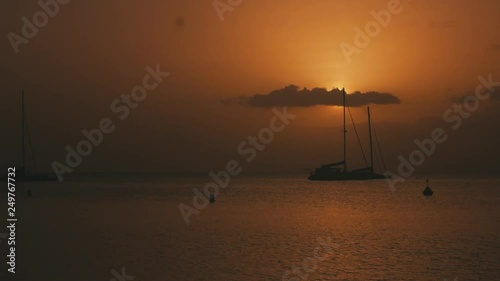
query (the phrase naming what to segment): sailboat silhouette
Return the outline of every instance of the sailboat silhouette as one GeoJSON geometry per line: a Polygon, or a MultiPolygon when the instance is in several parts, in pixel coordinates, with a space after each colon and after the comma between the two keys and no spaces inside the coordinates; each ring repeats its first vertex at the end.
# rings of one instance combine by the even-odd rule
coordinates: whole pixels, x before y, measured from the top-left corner
{"type": "Polygon", "coordinates": [[[348,171],[346,161],[347,156],[346,141],[346,136],[347,132],[346,127],[346,108],[347,104],[346,97],[346,93],[345,89],[342,89],[343,101],[343,161],[324,165],[323,165],[313,171],[308,178],[309,180],[318,181],[334,181],[357,180],[380,179],[387,179],[385,175],[378,174],[374,172],[372,132],[372,124],[370,107],[368,107],[368,123],[370,147],[370,166],[366,163],[367,167],[348,171]]]}
{"type": "Polygon", "coordinates": [[[52,174],[48,174],[36,173],[36,164],[33,146],[32,144],[30,132],[27,125],[26,116],[24,96],[24,90],[22,90],[21,115],[21,163],[21,167],[16,169],[16,181],[56,181],[57,177],[52,174]],[[31,159],[33,167],[30,170],[27,166],[26,155],[26,143],[30,144],[29,145],[29,150],[31,154],[31,159]]]}

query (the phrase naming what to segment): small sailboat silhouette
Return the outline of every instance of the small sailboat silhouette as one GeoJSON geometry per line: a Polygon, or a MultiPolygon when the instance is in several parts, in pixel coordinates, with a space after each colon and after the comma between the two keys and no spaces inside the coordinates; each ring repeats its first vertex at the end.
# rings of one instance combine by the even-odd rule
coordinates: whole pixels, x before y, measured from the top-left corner
{"type": "Polygon", "coordinates": [[[426,179],[426,183],[427,185],[424,191],[423,190],[423,195],[426,196],[432,196],[433,194],[433,192],[429,185],[429,179],[426,179]]]}
{"type": "MultiPolygon", "coordinates": [[[[30,131],[28,130],[26,116],[25,105],[24,90],[22,90],[21,99],[21,166],[16,169],[16,176],[15,180],[18,182],[24,181],[25,182],[53,181],[57,181],[57,177],[53,174],[36,173],[36,163],[34,154],[34,150],[31,139],[30,131]],[[28,164],[26,153],[27,147],[26,143],[30,144],[29,145],[29,151],[31,154],[31,163],[32,169],[29,169],[27,164],[28,164]]],[[[31,196],[31,191],[29,191],[28,196],[31,196]]]]}

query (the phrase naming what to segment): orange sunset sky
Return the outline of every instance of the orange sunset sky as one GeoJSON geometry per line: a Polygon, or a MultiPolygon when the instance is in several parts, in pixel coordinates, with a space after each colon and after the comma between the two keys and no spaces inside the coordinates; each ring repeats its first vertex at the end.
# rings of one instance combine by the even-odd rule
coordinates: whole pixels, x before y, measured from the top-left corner
{"type": "MultiPolygon", "coordinates": [[[[243,0],[220,18],[211,0],[147,0],[69,1],[27,44],[21,44],[17,55],[7,37],[10,32],[22,35],[23,17],[31,18],[41,9],[37,1],[3,1],[1,33],[5,36],[0,46],[2,63],[0,68],[2,93],[1,112],[2,135],[0,149],[3,166],[19,162],[20,98],[21,89],[25,88],[27,117],[40,170],[50,170],[51,161],[64,161],[66,145],[75,146],[83,137],[81,130],[97,128],[101,118],[111,118],[117,127],[91,155],[85,158],[75,172],[140,171],[182,171],[205,172],[222,169],[229,159],[243,160],[236,150],[240,143],[266,126],[273,115],[271,107],[240,105],[235,101],[295,85],[301,89],[345,87],[348,93],[365,92],[387,93],[399,99],[400,103],[372,104],[373,116],[389,170],[397,169],[399,155],[407,155],[415,148],[414,139],[428,138],[435,127],[442,127],[450,138],[416,171],[442,173],[494,173],[500,170],[498,93],[481,102],[478,109],[455,131],[442,118],[443,113],[475,90],[480,75],[500,82],[500,1],[400,0],[401,13],[393,15],[390,21],[361,53],[352,55],[352,61],[348,63],[339,46],[343,42],[354,45],[355,27],[363,28],[374,18],[370,12],[387,9],[389,0],[350,1],[346,0],[275,0],[243,0]],[[110,109],[111,102],[141,83],[146,67],[159,65],[171,75],[122,121],[110,109]]],[[[296,172],[341,159],[341,129],[342,119],[340,106],[289,106],[288,111],[298,116],[283,132],[276,134],[273,142],[260,152],[254,162],[242,164],[244,170],[251,172],[296,172]]],[[[351,108],[360,132],[366,131],[366,105],[351,108]]],[[[348,146],[350,163],[360,163],[359,149],[350,128],[348,146]]],[[[366,132],[360,137],[367,144],[366,132]]]]}

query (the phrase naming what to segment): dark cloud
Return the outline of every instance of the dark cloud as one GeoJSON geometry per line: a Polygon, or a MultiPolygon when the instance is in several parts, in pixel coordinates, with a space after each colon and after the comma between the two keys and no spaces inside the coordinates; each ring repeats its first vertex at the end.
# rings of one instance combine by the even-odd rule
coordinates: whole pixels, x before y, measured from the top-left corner
{"type": "MultiPolygon", "coordinates": [[[[329,91],[324,88],[314,88],[310,90],[306,88],[299,90],[299,86],[291,85],[281,89],[275,90],[265,95],[259,94],[249,97],[245,96],[233,99],[224,99],[220,101],[225,104],[236,104],[254,107],[272,107],[277,106],[304,107],[320,105],[333,105],[342,106],[342,90],[336,88],[329,91]]],[[[381,93],[372,91],[363,93],[357,91],[347,95],[348,106],[357,107],[372,104],[401,104],[400,98],[388,93],[381,93]]]]}

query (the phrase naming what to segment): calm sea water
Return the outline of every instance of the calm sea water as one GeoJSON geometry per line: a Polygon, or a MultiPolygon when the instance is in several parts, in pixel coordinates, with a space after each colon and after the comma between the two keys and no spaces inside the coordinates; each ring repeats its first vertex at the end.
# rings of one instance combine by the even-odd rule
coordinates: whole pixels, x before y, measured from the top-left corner
{"type": "MultiPolygon", "coordinates": [[[[430,181],[435,193],[430,199],[421,195],[426,181],[413,179],[399,185],[393,194],[385,181],[343,182],[311,182],[301,177],[235,177],[228,187],[222,190],[215,203],[202,210],[186,225],[178,208],[179,203],[192,204],[193,188],[200,188],[210,179],[197,177],[191,178],[101,176],[93,179],[77,178],[68,180],[62,184],[48,183],[32,183],[23,185],[18,191],[17,264],[15,280],[30,281],[118,281],[111,270],[124,271],[136,281],[177,280],[283,280],[284,275],[290,280],[455,280],[500,280],[500,179],[468,179],[436,178],[430,181]],[[317,249],[325,251],[323,244],[329,240],[336,247],[330,247],[328,258],[318,260],[317,249]],[[300,278],[294,273],[284,274],[289,270],[302,267],[300,278]],[[23,194],[27,188],[33,190],[33,196],[28,198],[23,194]]],[[[4,239],[0,245],[3,259],[7,244],[4,239]]],[[[4,197],[1,205],[7,207],[4,197]]]]}

